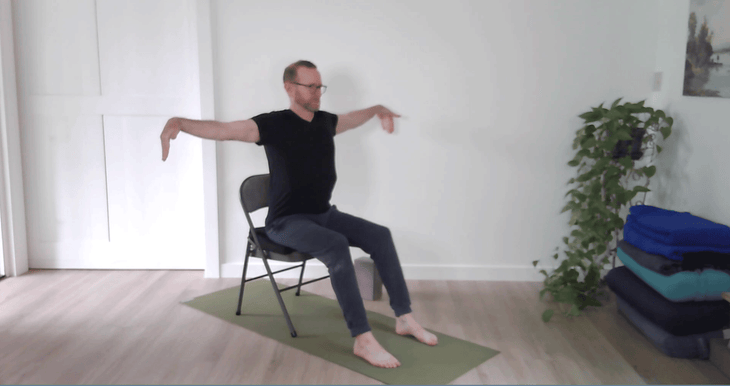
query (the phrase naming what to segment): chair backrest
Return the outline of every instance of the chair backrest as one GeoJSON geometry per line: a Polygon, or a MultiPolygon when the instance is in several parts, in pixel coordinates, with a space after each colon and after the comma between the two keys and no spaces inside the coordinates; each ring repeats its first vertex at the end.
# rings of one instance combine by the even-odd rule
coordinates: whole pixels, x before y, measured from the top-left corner
{"type": "Polygon", "coordinates": [[[240,186],[240,198],[241,204],[246,215],[260,209],[268,206],[268,199],[270,184],[270,174],[262,174],[260,175],[256,175],[246,178],[240,186]]]}

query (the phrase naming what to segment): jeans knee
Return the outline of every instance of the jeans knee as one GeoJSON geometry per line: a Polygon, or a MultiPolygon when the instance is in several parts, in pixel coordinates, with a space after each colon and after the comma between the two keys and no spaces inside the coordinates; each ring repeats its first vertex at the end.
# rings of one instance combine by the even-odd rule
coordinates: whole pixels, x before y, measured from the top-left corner
{"type": "Polygon", "coordinates": [[[349,243],[346,237],[342,235],[338,235],[333,237],[328,246],[322,255],[321,260],[327,267],[338,271],[347,268],[348,262],[352,267],[352,262],[350,256],[349,243]]]}
{"type": "Polygon", "coordinates": [[[377,237],[378,240],[385,241],[392,240],[392,235],[390,229],[387,227],[378,225],[376,229],[376,233],[377,237]]]}

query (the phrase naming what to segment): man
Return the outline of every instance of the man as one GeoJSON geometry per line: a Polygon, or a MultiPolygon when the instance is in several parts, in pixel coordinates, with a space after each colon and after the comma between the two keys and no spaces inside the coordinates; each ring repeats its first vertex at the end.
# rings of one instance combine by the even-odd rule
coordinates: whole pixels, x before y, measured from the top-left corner
{"type": "Polygon", "coordinates": [[[411,335],[425,344],[437,345],[437,337],[421,327],[412,317],[408,291],[389,229],[339,211],[329,203],[336,179],[334,159],[334,136],[360,126],[376,115],[380,118],[383,129],[390,133],[394,131],[393,118],[400,116],[380,105],[342,115],[336,115],[320,110],[320,98],[325,89],[315,65],[307,61],[299,61],[287,67],[284,73],[284,87],[290,99],[290,109],[257,115],[251,119],[226,123],[214,121],[198,121],[174,117],[168,121],[161,135],[164,162],[167,158],[171,139],[175,139],[180,131],[205,139],[222,140],[238,140],[264,146],[268,160],[271,179],[269,210],[265,224],[266,233],[275,242],[312,255],[325,264],[329,271],[331,283],[351,334],[355,338],[354,353],[375,366],[389,368],[400,367],[400,362],[384,349],[375,339],[367,320],[363,301],[359,292],[349,247],[354,245],[371,255],[390,297],[390,304],[396,315],[396,333],[403,335],[411,335]]]}

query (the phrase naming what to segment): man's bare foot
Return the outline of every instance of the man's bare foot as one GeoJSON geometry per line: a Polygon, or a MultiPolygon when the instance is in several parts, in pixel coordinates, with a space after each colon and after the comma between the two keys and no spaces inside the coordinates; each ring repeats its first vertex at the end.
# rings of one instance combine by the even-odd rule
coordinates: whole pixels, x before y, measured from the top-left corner
{"type": "Polygon", "coordinates": [[[396,333],[400,335],[411,335],[421,342],[431,346],[438,344],[438,338],[433,334],[427,331],[415,321],[411,313],[409,313],[396,318],[396,333]]]}
{"type": "Polygon", "coordinates": [[[394,368],[400,366],[400,362],[383,348],[377,341],[371,331],[355,336],[354,354],[361,357],[374,366],[385,368],[394,368]]]}

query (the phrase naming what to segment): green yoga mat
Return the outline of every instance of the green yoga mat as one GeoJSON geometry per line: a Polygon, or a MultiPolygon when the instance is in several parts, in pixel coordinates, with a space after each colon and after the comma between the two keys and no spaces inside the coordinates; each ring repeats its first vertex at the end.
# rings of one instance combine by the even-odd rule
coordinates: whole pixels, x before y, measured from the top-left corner
{"type": "Polygon", "coordinates": [[[183,303],[191,307],[347,368],[387,384],[447,384],[499,353],[498,351],[430,330],[438,337],[439,343],[435,346],[428,346],[409,336],[402,336],[395,333],[395,319],[378,313],[366,311],[373,334],[380,344],[400,361],[401,366],[393,369],[376,368],[353,353],[354,339],[350,335],[337,301],[301,290],[300,296],[295,296],[296,288],[283,292],[282,296],[297,334],[296,338],[291,337],[287,324],[269,280],[261,279],[246,284],[240,317],[235,315],[240,287],[234,287],[199,297],[183,303]]]}

